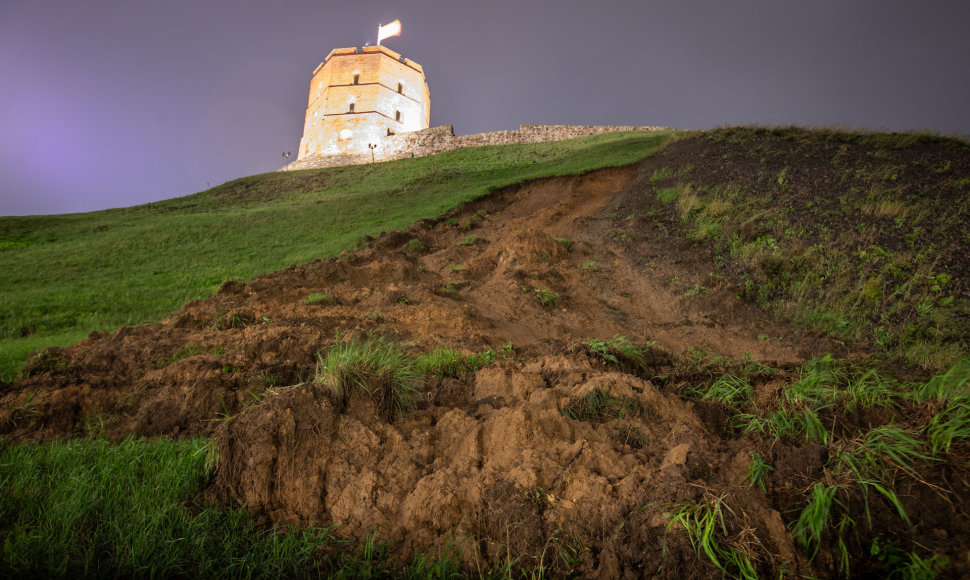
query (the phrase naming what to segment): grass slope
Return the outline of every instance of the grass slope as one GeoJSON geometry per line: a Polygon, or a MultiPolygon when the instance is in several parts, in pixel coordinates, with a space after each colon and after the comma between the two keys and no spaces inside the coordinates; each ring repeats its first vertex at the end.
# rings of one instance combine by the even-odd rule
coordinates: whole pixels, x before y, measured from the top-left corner
{"type": "Polygon", "coordinates": [[[741,285],[741,297],[854,345],[929,371],[940,371],[970,354],[970,225],[970,142],[928,135],[851,133],[790,128],[768,129],[732,128],[697,134],[664,150],[649,187],[638,205],[645,222],[713,249],[719,276],[728,276],[741,285]]]}
{"type": "Polygon", "coordinates": [[[12,381],[30,352],[42,348],[76,342],[92,331],[157,320],[188,301],[212,294],[227,278],[246,279],[294,264],[334,256],[367,235],[403,228],[422,218],[431,218],[500,186],[540,177],[579,173],[603,167],[627,164],[652,154],[672,133],[668,132],[629,132],[607,134],[551,143],[484,147],[460,150],[429,157],[368,165],[258,175],[239,179],[198,194],[135,207],[80,214],[0,218],[0,379],[12,381]]]}

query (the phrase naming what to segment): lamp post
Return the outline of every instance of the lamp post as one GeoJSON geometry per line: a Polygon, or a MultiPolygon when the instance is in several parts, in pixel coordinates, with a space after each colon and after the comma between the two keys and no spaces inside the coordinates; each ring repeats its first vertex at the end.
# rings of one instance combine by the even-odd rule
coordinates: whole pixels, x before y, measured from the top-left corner
{"type": "Polygon", "coordinates": [[[282,157],[284,158],[284,164],[283,168],[285,169],[286,165],[288,165],[288,160],[291,155],[291,152],[287,151],[282,153],[282,157]]]}
{"type": "Polygon", "coordinates": [[[372,158],[372,164],[375,160],[375,149],[376,149],[378,145],[376,144],[369,143],[367,147],[371,150],[372,158]]]}

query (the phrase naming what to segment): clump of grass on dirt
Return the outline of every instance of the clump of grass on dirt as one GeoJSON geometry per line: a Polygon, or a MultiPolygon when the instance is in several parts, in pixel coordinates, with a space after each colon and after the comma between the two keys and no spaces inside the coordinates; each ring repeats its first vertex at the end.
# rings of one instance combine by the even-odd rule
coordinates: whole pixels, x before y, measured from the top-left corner
{"type": "Polygon", "coordinates": [[[456,349],[445,346],[440,346],[420,356],[416,361],[415,365],[418,372],[425,375],[431,375],[443,378],[456,378],[467,372],[477,370],[477,357],[473,355],[465,355],[456,349]]]}
{"type": "MultiPolygon", "coordinates": [[[[911,500],[900,492],[901,483],[927,481],[926,473],[942,464],[959,471],[966,469],[952,462],[965,462],[964,455],[953,456],[950,451],[970,439],[967,422],[970,393],[970,359],[966,359],[920,385],[894,379],[874,368],[826,356],[806,362],[777,394],[775,407],[762,408],[750,397],[751,385],[743,377],[728,373],[714,380],[709,389],[698,391],[732,409],[732,423],[737,431],[760,435],[770,442],[776,440],[824,445],[827,459],[820,478],[809,486],[803,503],[790,522],[792,536],[811,561],[823,547],[835,550],[839,574],[850,576],[852,566],[860,566],[859,552],[878,539],[881,529],[911,529],[911,500]],[[870,424],[851,418],[874,409],[884,409],[882,422],[870,424]],[[897,517],[899,524],[892,526],[886,520],[897,517]]],[[[944,556],[903,551],[900,558],[882,562],[884,573],[903,574],[921,567],[932,571],[944,567],[944,556]]],[[[746,480],[767,492],[766,478],[775,468],[759,453],[753,453],[746,480]]]]}
{"type": "Polygon", "coordinates": [[[416,359],[415,366],[418,372],[422,374],[439,378],[457,378],[466,373],[477,371],[500,360],[508,360],[514,349],[513,343],[509,342],[503,346],[499,352],[489,347],[477,354],[465,354],[454,348],[446,346],[439,346],[430,351],[423,354],[416,359]]]}
{"type": "Polygon", "coordinates": [[[333,296],[328,293],[314,293],[307,296],[304,300],[304,304],[309,305],[317,304],[322,303],[333,303],[333,296]]]}
{"type": "Polygon", "coordinates": [[[389,420],[404,414],[413,407],[416,390],[414,385],[420,377],[412,360],[398,344],[378,338],[370,338],[338,343],[331,348],[325,358],[318,353],[318,364],[314,382],[328,388],[335,405],[343,409],[355,393],[362,393],[376,404],[382,415],[389,420]]]}
{"type": "Polygon", "coordinates": [[[627,337],[620,335],[616,335],[606,340],[592,338],[586,341],[584,345],[588,352],[607,364],[619,365],[623,362],[628,362],[640,367],[646,366],[645,351],[655,345],[655,341],[649,341],[639,344],[632,343],[627,337]]]}
{"type": "Polygon", "coordinates": [[[549,289],[534,289],[534,295],[537,302],[544,307],[549,308],[553,308],[557,306],[560,298],[559,294],[549,289]]]}
{"type": "Polygon", "coordinates": [[[803,437],[807,440],[824,444],[830,443],[832,434],[822,417],[838,412],[879,407],[893,408],[905,393],[904,386],[889,380],[876,370],[833,359],[829,354],[820,358],[809,361],[803,365],[796,380],[785,387],[778,399],[776,408],[763,414],[759,412],[741,412],[734,417],[734,423],[748,433],[756,432],[779,438],[792,438],[803,437]]]}
{"type": "Polygon", "coordinates": [[[664,544],[664,551],[666,551],[666,535],[670,533],[672,527],[677,526],[684,530],[698,555],[703,555],[713,563],[726,576],[755,580],[759,577],[750,552],[739,537],[731,536],[725,523],[723,511],[726,507],[722,498],[710,498],[702,502],[685,504],[669,515],[669,521],[666,528],[664,544]]]}
{"type": "Polygon", "coordinates": [[[638,401],[630,397],[613,395],[609,391],[609,387],[593,389],[584,395],[572,399],[567,406],[562,409],[562,414],[576,420],[599,423],[620,419],[637,417],[641,414],[642,410],[638,401]]]}

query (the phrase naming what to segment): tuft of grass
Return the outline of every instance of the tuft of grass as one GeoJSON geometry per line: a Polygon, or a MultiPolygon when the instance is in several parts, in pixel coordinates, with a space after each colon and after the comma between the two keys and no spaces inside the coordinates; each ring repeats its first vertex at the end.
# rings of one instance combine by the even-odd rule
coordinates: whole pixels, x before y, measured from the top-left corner
{"type": "Polygon", "coordinates": [[[931,406],[935,413],[925,429],[933,453],[949,452],[954,441],[970,439],[970,359],[962,359],[945,372],[935,376],[917,389],[914,394],[914,398],[931,406]]]}
{"type": "Polygon", "coordinates": [[[304,304],[309,305],[321,303],[329,303],[333,302],[333,297],[331,294],[323,293],[315,293],[310,295],[304,299],[304,304]]]}
{"type": "Polygon", "coordinates": [[[640,367],[646,366],[644,351],[654,345],[656,341],[648,341],[639,345],[634,344],[626,337],[618,334],[606,340],[592,338],[583,343],[591,354],[599,358],[605,363],[616,365],[621,364],[621,360],[630,362],[640,367]]]}
{"type": "Polygon", "coordinates": [[[335,405],[344,409],[355,392],[362,393],[374,402],[383,416],[389,420],[404,414],[412,408],[417,391],[413,385],[420,379],[413,362],[397,344],[376,338],[369,338],[365,340],[339,343],[332,347],[325,358],[318,353],[318,363],[314,382],[327,388],[335,405]]]}
{"type": "Polygon", "coordinates": [[[747,379],[729,373],[721,376],[704,392],[700,395],[700,399],[714,401],[729,406],[736,406],[748,402],[754,389],[747,379]]]}
{"type": "Polygon", "coordinates": [[[748,488],[758,486],[763,492],[767,492],[766,485],[766,479],[769,473],[773,472],[776,469],[769,463],[757,452],[751,452],[751,461],[745,479],[749,481],[748,488]]]}
{"type": "Polygon", "coordinates": [[[637,400],[629,397],[612,395],[608,387],[594,389],[581,396],[572,399],[566,407],[562,409],[561,413],[572,419],[596,423],[600,423],[620,419],[638,417],[641,413],[641,407],[637,400]]]}
{"type": "Polygon", "coordinates": [[[431,375],[443,378],[456,378],[467,372],[477,370],[478,366],[476,356],[463,354],[454,348],[444,346],[440,346],[422,355],[416,360],[415,365],[418,372],[424,375],[431,375]]]}
{"type": "Polygon", "coordinates": [[[549,308],[553,308],[557,306],[559,299],[559,295],[553,291],[548,289],[535,289],[534,291],[535,299],[544,307],[549,308]]]}
{"type": "Polygon", "coordinates": [[[417,253],[425,251],[427,248],[425,244],[421,240],[416,238],[411,238],[406,245],[405,250],[408,253],[417,253]]]}
{"type": "Polygon", "coordinates": [[[822,483],[817,483],[813,486],[808,503],[801,512],[792,529],[792,537],[804,548],[811,559],[817,554],[821,545],[822,534],[830,527],[830,520],[833,504],[845,507],[835,496],[840,487],[833,485],[826,485],[822,483]]]}
{"type": "Polygon", "coordinates": [[[686,532],[691,543],[698,555],[704,554],[725,576],[730,575],[747,580],[754,580],[759,577],[749,554],[729,546],[724,546],[729,543],[728,531],[723,514],[723,502],[721,498],[714,498],[705,502],[694,504],[685,504],[669,516],[669,521],[666,527],[663,551],[666,555],[666,536],[674,525],[678,525],[686,532]]]}
{"type": "Polygon", "coordinates": [[[462,238],[458,243],[460,245],[472,245],[481,239],[480,236],[474,235],[469,235],[462,238]]]}

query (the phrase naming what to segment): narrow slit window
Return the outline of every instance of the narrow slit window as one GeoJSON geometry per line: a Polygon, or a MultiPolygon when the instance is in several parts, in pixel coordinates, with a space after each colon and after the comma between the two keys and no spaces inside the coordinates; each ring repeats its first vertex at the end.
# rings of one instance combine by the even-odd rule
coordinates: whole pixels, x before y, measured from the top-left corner
{"type": "Polygon", "coordinates": [[[353,83],[354,85],[358,85],[359,83],[359,74],[355,74],[353,77],[353,83]]]}
{"type": "Polygon", "coordinates": [[[401,95],[403,91],[403,87],[402,83],[398,83],[397,86],[397,92],[401,95]]]}
{"type": "Polygon", "coordinates": [[[349,106],[348,112],[352,113],[355,112],[355,103],[350,103],[349,106]]]}
{"type": "Polygon", "coordinates": [[[395,120],[398,122],[400,122],[402,118],[401,112],[399,110],[395,112],[395,120]]]}

